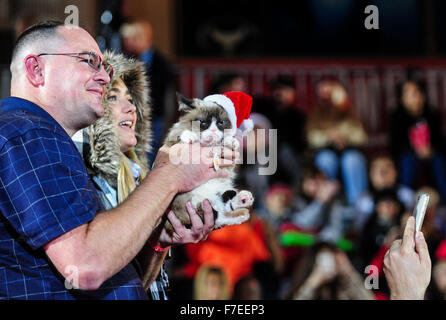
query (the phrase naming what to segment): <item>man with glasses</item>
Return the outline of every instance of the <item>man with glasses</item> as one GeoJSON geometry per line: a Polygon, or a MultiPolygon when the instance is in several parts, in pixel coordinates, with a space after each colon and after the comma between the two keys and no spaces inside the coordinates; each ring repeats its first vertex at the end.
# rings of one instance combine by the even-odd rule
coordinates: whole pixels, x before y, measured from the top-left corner
{"type": "MultiPolygon", "coordinates": [[[[119,206],[106,212],[102,210],[82,159],[70,137],[79,130],[91,124],[105,113],[102,102],[105,85],[110,82],[112,68],[103,65],[101,52],[93,38],[82,28],[65,26],[56,22],[45,22],[32,26],[23,33],[16,42],[11,63],[11,96],[1,101],[0,112],[0,299],[148,299],[137,272],[137,255],[148,268],[153,267],[153,263],[166,254],[166,248],[173,244],[196,242],[206,238],[214,224],[212,209],[206,200],[203,205],[205,213],[203,222],[192,208],[188,208],[193,226],[186,230],[171,211],[166,215],[177,231],[173,236],[158,228],[164,214],[176,193],[188,191],[212,178],[226,176],[223,170],[214,171],[212,152],[201,152],[201,164],[174,163],[169,161],[169,151],[194,160],[191,145],[182,145],[160,149],[153,170],[128,199],[119,206]]],[[[225,150],[222,161],[235,158],[233,151],[225,150]]]]}

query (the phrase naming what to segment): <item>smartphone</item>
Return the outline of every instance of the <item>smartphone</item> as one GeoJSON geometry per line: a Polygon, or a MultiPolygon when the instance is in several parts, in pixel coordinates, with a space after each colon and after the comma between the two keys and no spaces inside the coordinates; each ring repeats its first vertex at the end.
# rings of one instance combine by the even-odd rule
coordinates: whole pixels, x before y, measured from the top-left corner
{"type": "Polygon", "coordinates": [[[413,215],[415,218],[415,234],[422,229],[421,228],[424,218],[428,203],[429,199],[429,195],[425,193],[422,193],[418,198],[415,206],[413,211],[413,215]]]}

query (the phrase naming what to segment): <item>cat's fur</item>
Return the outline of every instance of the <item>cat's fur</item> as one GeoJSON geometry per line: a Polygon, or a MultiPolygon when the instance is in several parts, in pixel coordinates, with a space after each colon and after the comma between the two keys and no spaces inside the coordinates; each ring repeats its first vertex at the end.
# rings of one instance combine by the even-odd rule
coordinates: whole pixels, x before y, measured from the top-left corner
{"type": "MultiPolygon", "coordinates": [[[[223,168],[219,170],[228,170],[228,178],[218,178],[212,179],[191,191],[183,194],[178,194],[173,200],[171,209],[185,226],[191,226],[189,214],[186,209],[186,204],[189,200],[202,219],[204,214],[202,206],[202,202],[206,199],[210,200],[214,213],[215,228],[220,226],[239,224],[249,219],[249,211],[247,210],[253,203],[253,197],[251,192],[245,190],[239,191],[235,188],[233,182],[236,174],[233,168],[223,168]]],[[[224,130],[232,128],[227,112],[220,106],[213,102],[206,102],[197,98],[189,99],[177,93],[179,105],[179,110],[185,112],[170,130],[164,143],[169,146],[179,143],[193,143],[199,141],[202,146],[224,146],[234,149],[238,149],[239,143],[234,136],[228,136],[224,137],[224,130]],[[200,135],[192,131],[192,125],[193,121],[200,121],[200,135]]],[[[165,225],[168,230],[174,231],[168,219],[165,225]]]]}

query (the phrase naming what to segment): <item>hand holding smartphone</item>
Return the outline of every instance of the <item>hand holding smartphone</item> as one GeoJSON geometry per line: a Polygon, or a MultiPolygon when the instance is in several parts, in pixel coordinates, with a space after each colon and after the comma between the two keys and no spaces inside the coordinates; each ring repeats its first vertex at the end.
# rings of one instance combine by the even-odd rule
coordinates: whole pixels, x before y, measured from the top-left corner
{"type": "Polygon", "coordinates": [[[429,199],[429,195],[425,193],[422,193],[418,198],[415,206],[413,211],[413,215],[415,219],[415,234],[422,229],[421,228],[424,218],[428,203],[429,199]]]}

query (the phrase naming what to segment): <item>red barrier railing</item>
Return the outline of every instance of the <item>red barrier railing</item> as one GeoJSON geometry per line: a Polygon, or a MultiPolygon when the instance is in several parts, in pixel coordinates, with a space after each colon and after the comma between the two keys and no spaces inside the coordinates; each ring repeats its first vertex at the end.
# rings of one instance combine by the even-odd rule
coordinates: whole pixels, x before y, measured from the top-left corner
{"type": "Polygon", "coordinates": [[[294,60],[240,60],[236,61],[224,60],[212,60],[184,59],[179,61],[177,65],[178,75],[178,90],[189,97],[202,97],[208,94],[210,82],[220,71],[231,70],[240,72],[246,80],[248,93],[254,96],[269,94],[268,83],[278,75],[283,74],[290,76],[295,79],[298,107],[305,111],[310,110],[315,102],[315,86],[322,77],[329,76],[337,77],[345,86],[351,97],[354,107],[361,118],[370,136],[370,147],[386,145],[387,118],[389,111],[397,104],[396,85],[406,79],[408,68],[415,69],[426,80],[427,88],[427,96],[431,104],[442,112],[444,121],[446,121],[446,60],[442,59],[427,60],[423,59],[330,59],[318,60],[314,59],[294,60]]]}

